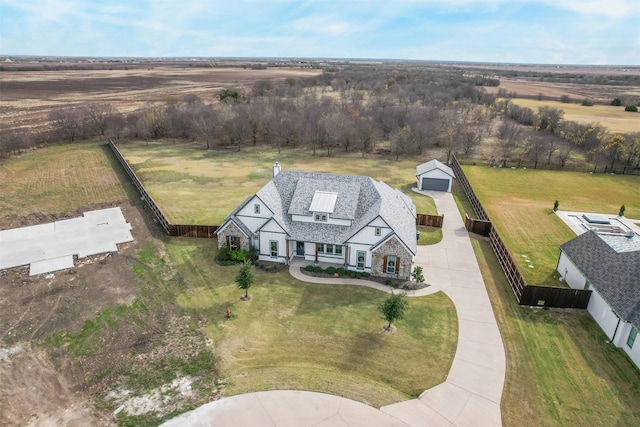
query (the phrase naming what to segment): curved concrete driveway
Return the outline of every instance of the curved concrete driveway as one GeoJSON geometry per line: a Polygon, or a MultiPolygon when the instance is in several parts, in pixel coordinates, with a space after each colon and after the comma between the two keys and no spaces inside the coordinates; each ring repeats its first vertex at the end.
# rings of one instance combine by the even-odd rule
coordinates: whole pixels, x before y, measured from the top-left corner
{"type": "MultiPolygon", "coordinates": [[[[167,422],[164,426],[342,426],[405,426],[420,427],[443,426],[501,426],[500,404],[505,374],[505,355],[502,341],[484,283],[468,235],[451,193],[417,191],[434,198],[438,212],[444,214],[443,239],[436,245],[420,246],[413,264],[423,266],[425,279],[431,286],[420,290],[407,292],[408,296],[423,296],[442,290],[453,300],[457,310],[459,329],[457,350],[448,376],[445,382],[424,392],[419,398],[382,407],[380,411],[366,405],[342,397],[310,392],[279,390],[239,395],[212,402],[167,422]]],[[[302,274],[299,268],[303,262],[293,262],[290,268],[291,274],[299,280],[318,283],[366,286],[388,292],[390,288],[376,282],[350,279],[317,278],[302,274]]]]}

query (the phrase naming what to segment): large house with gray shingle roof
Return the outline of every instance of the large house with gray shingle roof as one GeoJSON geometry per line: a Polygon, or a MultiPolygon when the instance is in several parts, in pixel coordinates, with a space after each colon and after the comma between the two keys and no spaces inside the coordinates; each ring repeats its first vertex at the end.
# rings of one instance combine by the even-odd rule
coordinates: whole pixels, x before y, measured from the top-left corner
{"type": "Polygon", "coordinates": [[[281,171],[280,165],[275,163],[273,179],[254,195],[249,197],[232,212],[217,231],[219,247],[248,250],[251,246],[257,248],[260,260],[288,263],[296,256],[311,262],[323,262],[332,263],[353,270],[368,272],[374,275],[408,279],[411,273],[413,258],[416,253],[416,209],[411,199],[403,193],[369,177],[320,173],[281,171]]]}
{"type": "Polygon", "coordinates": [[[640,236],[633,233],[626,235],[599,234],[592,230],[584,233],[560,246],[561,251],[557,269],[566,283],[573,289],[591,289],[592,293],[587,308],[589,312],[614,345],[623,349],[640,369],[640,338],[638,334],[640,327],[640,236]]]}

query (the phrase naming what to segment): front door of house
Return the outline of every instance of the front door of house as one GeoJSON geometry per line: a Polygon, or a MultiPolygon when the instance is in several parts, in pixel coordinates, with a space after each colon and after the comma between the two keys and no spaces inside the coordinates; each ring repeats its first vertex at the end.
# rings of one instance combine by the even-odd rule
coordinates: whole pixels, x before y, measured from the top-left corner
{"type": "Polygon", "coordinates": [[[363,269],[365,268],[366,252],[364,251],[357,251],[357,263],[356,267],[359,269],[363,269]]]}
{"type": "Polygon", "coordinates": [[[297,241],[296,244],[296,255],[300,256],[304,256],[305,254],[304,246],[305,246],[304,242],[302,241],[297,241]]]}

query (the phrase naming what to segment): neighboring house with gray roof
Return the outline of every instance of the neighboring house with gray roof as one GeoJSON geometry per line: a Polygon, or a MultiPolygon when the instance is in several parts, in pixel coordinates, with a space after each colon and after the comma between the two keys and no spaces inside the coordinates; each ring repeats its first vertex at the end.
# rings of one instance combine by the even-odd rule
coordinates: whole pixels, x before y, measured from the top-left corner
{"type": "Polygon", "coordinates": [[[640,329],[640,236],[633,233],[627,235],[599,234],[591,229],[559,247],[561,251],[557,269],[566,283],[573,289],[591,289],[592,293],[587,309],[592,316],[614,345],[622,348],[640,369],[640,337],[637,337],[640,329]]]}
{"type": "Polygon", "coordinates": [[[369,177],[319,173],[282,171],[276,162],[273,179],[254,195],[249,197],[231,213],[217,231],[219,246],[234,249],[248,249],[252,246],[258,249],[260,260],[288,263],[296,256],[312,262],[327,262],[384,277],[409,278],[417,248],[416,235],[416,209],[411,199],[403,193],[369,177]]]}

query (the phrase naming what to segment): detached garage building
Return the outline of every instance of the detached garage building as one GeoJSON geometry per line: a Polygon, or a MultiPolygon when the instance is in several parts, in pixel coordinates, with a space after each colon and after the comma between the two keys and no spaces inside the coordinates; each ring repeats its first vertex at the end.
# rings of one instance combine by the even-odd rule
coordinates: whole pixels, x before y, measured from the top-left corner
{"type": "Polygon", "coordinates": [[[417,188],[421,190],[431,190],[436,191],[451,192],[452,180],[455,176],[453,170],[448,166],[435,159],[417,166],[417,171],[416,175],[417,179],[417,188]]]}

